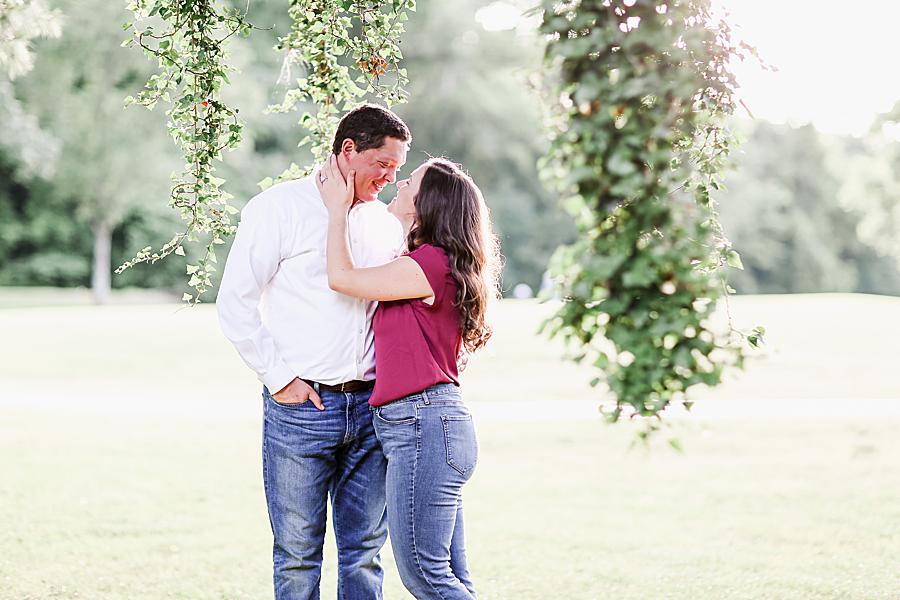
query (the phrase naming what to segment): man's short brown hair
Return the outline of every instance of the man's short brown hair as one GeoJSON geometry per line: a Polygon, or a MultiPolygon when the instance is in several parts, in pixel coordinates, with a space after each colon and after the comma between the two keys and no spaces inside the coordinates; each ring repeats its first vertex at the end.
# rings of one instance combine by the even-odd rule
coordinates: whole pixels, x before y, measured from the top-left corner
{"type": "Polygon", "coordinates": [[[407,125],[394,113],[388,109],[379,105],[366,103],[355,108],[343,116],[339,124],[334,139],[332,149],[334,154],[340,153],[343,141],[348,138],[354,141],[357,152],[380,147],[384,144],[384,137],[391,137],[409,143],[412,137],[407,125]]]}

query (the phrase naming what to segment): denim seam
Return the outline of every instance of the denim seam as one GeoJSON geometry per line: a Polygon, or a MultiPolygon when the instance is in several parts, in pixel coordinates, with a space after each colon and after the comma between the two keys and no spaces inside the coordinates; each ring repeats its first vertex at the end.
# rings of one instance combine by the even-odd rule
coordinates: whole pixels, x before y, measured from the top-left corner
{"type": "Polygon", "coordinates": [[[468,467],[464,468],[460,465],[455,464],[451,447],[450,422],[471,422],[473,417],[470,414],[466,415],[442,415],[441,418],[444,432],[447,455],[447,464],[461,475],[464,476],[474,468],[474,464],[468,467]]]}
{"type": "Polygon", "coordinates": [[[443,429],[446,454],[446,461],[449,466],[463,476],[465,476],[466,472],[454,463],[452,452],[448,419],[447,415],[442,415],[441,418],[443,429]]]}
{"type": "Polygon", "coordinates": [[[408,511],[410,515],[410,528],[412,543],[412,549],[416,564],[422,579],[442,600],[444,597],[440,590],[435,587],[426,575],[424,570],[421,565],[417,548],[416,540],[415,517],[415,483],[420,453],[421,443],[421,421],[418,417],[418,407],[416,413],[416,452],[412,472],[412,476],[410,484],[410,510],[408,511]]]}
{"type": "MultiPolygon", "coordinates": [[[[341,573],[342,554],[338,541],[341,537],[339,532],[341,529],[339,526],[338,510],[336,510],[336,493],[340,482],[338,481],[331,496],[332,512],[333,525],[334,527],[335,542],[338,548],[337,556],[338,562],[338,571],[337,594],[338,600],[343,600],[344,598],[341,573]]],[[[326,518],[326,529],[327,527],[327,516],[326,518]]],[[[337,471],[336,469],[335,475],[337,475],[337,471]]],[[[327,506],[327,498],[326,500],[326,508],[327,506]]]]}
{"type": "MultiPolygon", "coordinates": [[[[266,412],[268,412],[264,405],[263,428],[263,450],[262,463],[264,486],[264,494],[267,500],[267,509],[270,496],[270,490],[268,472],[268,434],[269,426],[266,412]]],[[[271,514],[271,510],[267,510],[269,517],[270,526],[274,532],[275,529],[271,514]]]]}
{"type": "Polygon", "coordinates": [[[262,451],[264,493],[266,500],[268,518],[273,536],[272,555],[273,567],[277,561],[277,550],[278,542],[275,536],[275,523],[272,516],[273,511],[271,505],[272,500],[268,469],[269,437],[270,425],[268,421],[269,412],[268,401],[264,393],[263,430],[263,453],[262,451]]]}
{"type": "Polygon", "coordinates": [[[346,445],[350,441],[351,437],[351,421],[350,423],[351,415],[351,409],[352,397],[350,393],[344,393],[345,409],[345,431],[342,444],[346,445]]]}

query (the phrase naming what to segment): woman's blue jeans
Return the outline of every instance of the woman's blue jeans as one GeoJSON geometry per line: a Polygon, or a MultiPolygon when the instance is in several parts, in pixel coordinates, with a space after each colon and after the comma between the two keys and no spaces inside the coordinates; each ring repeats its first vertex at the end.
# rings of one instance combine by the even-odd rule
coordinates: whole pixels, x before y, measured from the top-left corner
{"type": "Polygon", "coordinates": [[[468,570],[465,553],[461,492],[464,484],[471,476],[477,461],[478,447],[472,416],[462,400],[457,385],[438,384],[421,392],[375,409],[375,430],[387,459],[387,480],[386,484],[388,525],[392,548],[402,581],[411,594],[419,600],[474,600],[475,594],[468,570]]]}

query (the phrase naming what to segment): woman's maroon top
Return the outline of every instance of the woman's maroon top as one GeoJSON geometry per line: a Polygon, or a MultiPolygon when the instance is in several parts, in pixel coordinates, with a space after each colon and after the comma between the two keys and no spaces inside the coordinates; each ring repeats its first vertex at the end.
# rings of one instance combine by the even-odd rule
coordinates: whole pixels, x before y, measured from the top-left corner
{"type": "Polygon", "coordinates": [[[441,247],[424,244],[408,254],[422,269],[434,293],[434,302],[430,305],[419,299],[410,299],[380,302],[373,320],[375,343],[376,381],[369,404],[379,406],[421,391],[437,383],[459,383],[457,361],[461,343],[460,311],[454,304],[458,286],[451,276],[448,257],[441,247]]]}

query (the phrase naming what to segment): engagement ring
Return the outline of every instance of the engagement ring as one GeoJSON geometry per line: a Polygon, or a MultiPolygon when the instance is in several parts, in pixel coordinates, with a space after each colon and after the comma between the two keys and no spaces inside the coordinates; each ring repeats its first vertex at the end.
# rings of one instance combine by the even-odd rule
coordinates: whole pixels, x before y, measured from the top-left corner
{"type": "Polygon", "coordinates": [[[319,176],[319,181],[324,184],[327,179],[327,178],[324,173],[320,171],[319,176]]]}

